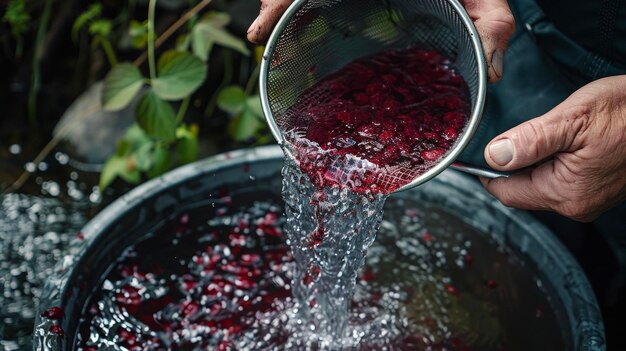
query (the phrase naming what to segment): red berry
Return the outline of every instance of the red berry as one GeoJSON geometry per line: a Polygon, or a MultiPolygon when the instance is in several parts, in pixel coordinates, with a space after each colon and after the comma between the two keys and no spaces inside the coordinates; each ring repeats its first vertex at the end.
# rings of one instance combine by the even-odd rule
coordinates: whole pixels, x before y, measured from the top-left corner
{"type": "Polygon", "coordinates": [[[429,161],[434,161],[440,158],[445,152],[445,150],[441,148],[434,148],[434,149],[422,151],[421,155],[424,160],[429,161]]]}
{"type": "Polygon", "coordinates": [[[458,135],[458,134],[455,128],[449,127],[444,130],[444,137],[449,140],[451,140],[453,141],[457,139],[458,135]]]}
{"type": "Polygon", "coordinates": [[[49,331],[50,333],[55,334],[59,336],[64,336],[64,332],[63,328],[59,325],[58,324],[54,324],[50,326],[49,331]]]}
{"type": "Polygon", "coordinates": [[[425,232],[422,236],[422,240],[425,242],[429,242],[433,240],[433,236],[429,232],[425,232]]]}
{"type": "Polygon", "coordinates": [[[57,320],[62,318],[64,313],[62,308],[55,306],[53,306],[48,309],[41,314],[42,317],[45,317],[51,319],[57,320]]]}
{"type": "Polygon", "coordinates": [[[444,287],[446,292],[453,296],[458,297],[460,294],[456,287],[450,284],[446,284],[444,287]]]}

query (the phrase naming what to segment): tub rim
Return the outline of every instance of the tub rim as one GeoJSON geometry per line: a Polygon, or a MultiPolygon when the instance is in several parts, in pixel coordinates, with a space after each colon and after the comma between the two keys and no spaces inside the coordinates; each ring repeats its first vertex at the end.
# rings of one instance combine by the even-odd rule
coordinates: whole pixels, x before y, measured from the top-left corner
{"type": "MultiPolygon", "coordinates": [[[[63,259],[55,265],[55,273],[46,282],[41,294],[34,323],[33,342],[33,351],[61,349],[68,341],[66,337],[61,340],[55,339],[54,345],[48,348],[40,342],[45,335],[38,334],[38,327],[42,322],[41,313],[51,306],[63,306],[67,299],[67,283],[76,271],[77,264],[85,254],[91,250],[94,242],[100,235],[108,230],[115,220],[136,206],[140,206],[145,200],[173,187],[180,185],[195,178],[230,167],[250,163],[257,163],[265,161],[276,161],[283,158],[282,149],[276,145],[271,145],[231,151],[220,154],[179,167],[163,175],[138,186],[112,202],[84,225],[80,231],[84,239],[78,239],[79,250],[65,255],[63,259]]],[[[551,231],[525,211],[506,207],[486,192],[479,182],[469,176],[457,171],[448,169],[435,178],[441,182],[470,193],[479,200],[499,211],[518,225],[542,246],[558,265],[558,271],[563,272],[564,286],[555,286],[553,282],[549,281],[553,286],[561,300],[564,288],[569,292],[574,303],[561,302],[566,308],[569,335],[578,350],[606,350],[604,324],[594,292],[582,268],[569,251],[551,231]]],[[[525,259],[530,259],[541,268],[532,255],[520,249],[525,259]]],[[[64,317],[59,324],[68,319],[64,317]]],[[[408,194],[411,190],[399,194],[408,194]]]]}

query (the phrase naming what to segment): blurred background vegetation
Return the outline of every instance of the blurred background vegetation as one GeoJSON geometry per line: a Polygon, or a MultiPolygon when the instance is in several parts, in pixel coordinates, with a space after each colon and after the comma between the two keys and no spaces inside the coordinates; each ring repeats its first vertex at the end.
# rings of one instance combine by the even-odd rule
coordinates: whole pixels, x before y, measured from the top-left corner
{"type": "Polygon", "coordinates": [[[80,228],[92,217],[116,198],[138,184],[177,166],[232,149],[273,142],[261,115],[257,86],[258,64],[263,49],[245,42],[247,28],[259,11],[259,1],[245,0],[0,0],[0,278],[0,350],[32,350],[33,321],[39,297],[56,264],[64,258],[73,242],[81,238],[80,228]]]}
{"type": "Polygon", "coordinates": [[[89,174],[102,189],[114,185],[122,189],[159,175],[172,168],[220,152],[245,146],[269,143],[272,139],[262,119],[257,87],[258,67],[263,48],[245,42],[246,29],[258,11],[259,2],[246,0],[104,0],[100,1],[56,0],[0,0],[0,146],[12,154],[1,155],[0,190],[5,193],[29,186],[30,175],[52,165],[48,160],[55,155],[69,165],[60,173],[76,170],[89,174]]]}

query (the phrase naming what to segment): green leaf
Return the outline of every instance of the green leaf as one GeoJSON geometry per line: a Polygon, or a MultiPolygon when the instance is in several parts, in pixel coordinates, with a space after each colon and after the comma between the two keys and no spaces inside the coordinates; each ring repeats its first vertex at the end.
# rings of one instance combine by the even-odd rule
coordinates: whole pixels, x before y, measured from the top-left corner
{"type": "Polygon", "coordinates": [[[214,21],[206,20],[202,20],[193,28],[192,35],[192,46],[194,54],[206,61],[211,48],[214,43],[218,44],[225,47],[233,49],[244,55],[248,56],[250,52],[244,41],[240,39],[226,30],[221,23],[214,21]]]}
{"type": "Polygon", "coordinates": [[[139,125],[133,123],[127,130],[123,138],[125,140],[130,144],[130,149],[134,151],[146,144],[152,145],[153,143],[152,139],[146,133],[139,125]]]}
{"type": "Polygon", "coordinates": [[[176,137],[177,135],[177,140],[176,149],[178,162],[181,164],[185,164],[190,163],[196,160],[198,156],[198,150],[199,148],[197,134],[197,128],[196,126],[195,131],[193,125],[189,129],[185,126],[180,126],[177,130],[176,137]]]}
{"type": "Polygon", "coordinates": [[[116,146],[116,155],[119,156],[125,156],[131,151],[131,147],[130,143],[126,140],[125,139],[121,139],[117,141],[116,146]]]}
{"type": "Polygon", "coordinates": [[[233,119],[229,126],[229,133],[233,139],[239,142],[244,142],[250,140],[256,133],[262,125],[262,122],[255,115],[250,109],[246,108],[240,115],[233,119]]]}
{"type": "Polygon", "coordinates": [[[120,177],[131,184],[135,184],[139,182],[141,178],[141,175],[134,165],[131,158],[126,156],[122,157],[115,154],[107,160],[100,175],[99,187],[101,192],[107,187],[118,177],[120,177]]]}
{"type": "Polygon", "coordinates": [[[201,17],[200,22],[208,23],[217,27],[224,27],[230,23],[231,17],[227,12],[210,11],[201,17]]]}
{"type": "Polygon", "coordinates": [[[223,89],[219,94],[217,100],[218,106],[223,110],[231,114],[237,114],[241,113],[244,109],[246,104],[246,94],[242,87],[238,86],[228,86],[223,89]]]}
{"type": "Polygon", "coordinates": [[[112,23],[110,20],[106,19],[100,19],[92,22],[89,27],[89,33],[93,35],[99,35],[107,38],[111,31],[112,27],[112,23]]]}
{"type": "Polygon", "coordinates": [[[28,28],[29,23],[31,18],[29,14],[26,10],[26,0],[10,0],[7,5],[5,13],[1,20],[10,24],[13,35],[17,37],[21,36],[28,28]]]}
{"type": "Polygon", "coordinates": [[[147,21],[140,22],[135,20],[131,20],[129,29],[128,33],[131,39],[131,46],[134,48],[141,49],[146,47],[147,43],[147,21]]]}
{"type": "Polygon", "coordinates": [[[193,29],[191,35],[191,44],[193,53],[203,61],[207,62],[210,53],[214,44],[212,40],[206,38],[206,33],[199,29],[197,24],[193,29]]]}
{"type": "Polygon", "coordinates": [[[260,97],[259,95],[254,95],[247,98],[246,103],[247,108],[257,117],[262,120],[264,120],[264,114],[262,108],[260,97]]]}
{"type": "Polygon", "coordinates": [[[130,63],[122,63],[114,66],[105,78],[102,94],[102,104],[104,110],[111,111],[121,110],[128,105],[140,90],[142,88],[144,79],[139,70],[130,63]]]}
{"type": "Polygon", "coordinates": [[[137,106],[135,114],[138,124],[148,135],[167,142],[174,140],[176,127],[175,116],[172,106],[167,102],[160,99],[151,88],[142,98],[137,106]]]}
{"type": "Polygon", "coordinates": [[[260,64],[262,61],[265,49],[265,46],[255,46],[254,50],[255,56],[255,60],[257,64],[260,64]]]}
{"type": "Polygon", "coordinates": [[[147,173],[149,178],[153,178],[158,176],[166,172],[170,169],[170,154],[168,149],[161,144],[157,144],[153,152],[152,157],[152,166],[147,173]]]}
{"type": "Polygon", "coordinates": [[[202,85],[207,73],[207,66],[197,57],[187,52],[174,50],[168,50],[161,55],[158,64],[158,77],[151,82],[156,95],[165,100],[179,100],[191,94],[202,85]]]}
{"type": "Polygon", "coordinates": [[[95,3],[90,5],[88,9],[79,15],[75,21],[72,28],[72,39],[77,42],[78,34],[79,30],[86,24],[96,18],[100,16],[102,11],[102,5],[99,3],[95,3]]]}
{"type": "Polygon", "coordinates": [[[136,164],[137,169],[141,171],[145,171],[149,170],[152,166],[153,162],[152,158],[153,148],[153,144],[144,144],[133,152],[133,157],[136,164]]]}
{"type": "Polygon", "coordinates": [[[176,38],[175,49],[179,51],[187,51],[189,47],[191,40],[191,36],[188,34],[181,34],[176,38]]]}

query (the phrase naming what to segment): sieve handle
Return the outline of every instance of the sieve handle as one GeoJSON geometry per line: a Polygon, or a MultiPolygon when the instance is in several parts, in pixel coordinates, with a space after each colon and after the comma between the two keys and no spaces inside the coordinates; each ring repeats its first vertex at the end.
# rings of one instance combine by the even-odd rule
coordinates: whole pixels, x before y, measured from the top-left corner
{"type": "Polygon", "coordinates": [[[508,177],[512,174],[509,173],[497,171],[490,168],[482,167],[473,165],[458,161],[457,161],[453,163],[452,162],[451,167],[457,170],[470,174],[477,176],[489,178],[491,179],[501,177],[508,177]]]}

